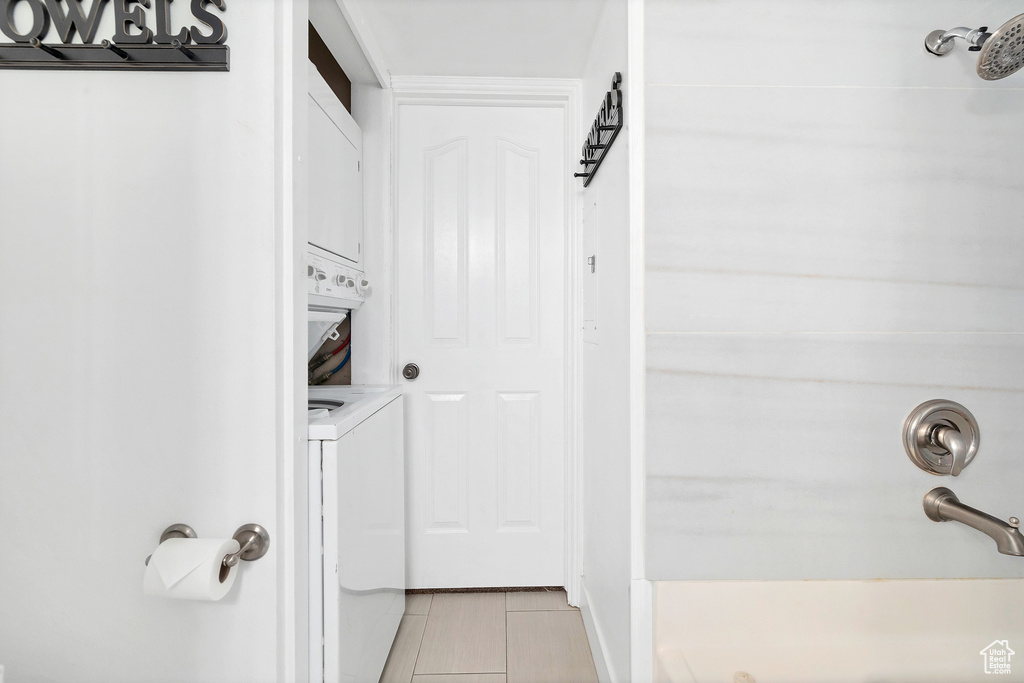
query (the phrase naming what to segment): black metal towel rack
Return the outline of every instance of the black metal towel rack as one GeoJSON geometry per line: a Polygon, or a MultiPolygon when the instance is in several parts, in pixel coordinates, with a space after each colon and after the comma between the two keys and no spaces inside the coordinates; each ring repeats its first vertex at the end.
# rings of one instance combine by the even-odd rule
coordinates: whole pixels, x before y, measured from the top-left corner
{"type": "Polygon", "coordinates": [[[612,144],[622,127],[623,117],[622,109],[623,95],[620,88],[622,80],[621,72],[615,72],[612,81],[612,89],[607,92],[582,149],[582,157],[579,163],[585,168],[583,173],[574,173],[574,177],[584,177],[584,187],[589,186],[612,144]]]}

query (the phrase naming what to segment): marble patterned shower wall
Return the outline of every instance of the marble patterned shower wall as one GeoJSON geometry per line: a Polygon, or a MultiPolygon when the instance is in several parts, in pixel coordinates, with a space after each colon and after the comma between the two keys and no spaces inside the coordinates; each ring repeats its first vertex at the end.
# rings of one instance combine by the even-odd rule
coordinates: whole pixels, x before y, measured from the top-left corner
{"type": "Polygon", "coordinates": [[[991,539],[961,525],[932,523],[922,513],[921,498],[933,486],[948,485],[968,504],[1003,518],[1024,513],[1024,235],[1024,175],[1015,163],[1024,153],[1024,73],[987,83],[974,74],[975,56],[962,45],[941,60],[923,51],[923,39],[932,29],[981,25],[995,27],[1022,11],[1020,3],[957,0],[849,1],[646,0],[646,75],[647,577],[654,580],[1021,577],[1024,561],[998,554],[991,539]],[[900,424],[913,407],[935,397],[965,404],[979,420],[982,437],[978,459],[958,478],[937,478],[914,468],[903,451],[900,424]]]}

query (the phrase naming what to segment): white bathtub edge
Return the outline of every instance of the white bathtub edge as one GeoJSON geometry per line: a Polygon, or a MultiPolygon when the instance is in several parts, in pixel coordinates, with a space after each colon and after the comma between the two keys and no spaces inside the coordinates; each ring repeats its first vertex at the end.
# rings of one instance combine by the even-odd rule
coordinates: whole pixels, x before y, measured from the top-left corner
{"type": "MultiPolygon", "coordinates": [[[[663,581],[656,584],[654,632],[657,683],[683,683],[731,680],[741,671],[760,683],[861,683],[871,681],[989,683],[989,661],[984,649],[990,642],[1004,640],[1019,651],[1024,641],[1024,579],[912,579],[808,581],[663,581]]],[[[1024,667],[1023,658],[1011,661],[1017,681],[1024,667]]]]}

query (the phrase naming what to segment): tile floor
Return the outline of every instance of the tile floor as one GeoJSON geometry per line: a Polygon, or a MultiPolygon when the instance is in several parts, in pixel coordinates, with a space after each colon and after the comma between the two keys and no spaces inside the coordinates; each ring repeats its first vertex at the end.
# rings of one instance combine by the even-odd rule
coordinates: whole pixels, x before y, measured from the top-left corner
{"type": "Polygon", "coordinates": [[[509,592],[412,594],[406,596],[406,610],[379,683],[597,683],[597,676],[580,612],[567,604],[565,591],[540,591],[536,592],[509,592]]]}

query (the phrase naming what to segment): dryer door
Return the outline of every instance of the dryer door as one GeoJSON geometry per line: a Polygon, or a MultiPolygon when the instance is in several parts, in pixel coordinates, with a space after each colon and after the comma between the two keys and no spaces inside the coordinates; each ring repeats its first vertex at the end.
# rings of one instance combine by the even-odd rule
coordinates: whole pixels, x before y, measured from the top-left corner
{"type": "Polygon", "coordinates": [[[309,309],[308,316],[308,335],[307,339],[308,347],[307,361],[311,360],[321,345],[329,339],[336,340],[339,335],[335,328],[346,319],[349,311],[326,311],[309,309]]]}

